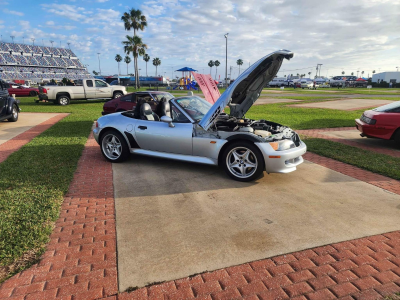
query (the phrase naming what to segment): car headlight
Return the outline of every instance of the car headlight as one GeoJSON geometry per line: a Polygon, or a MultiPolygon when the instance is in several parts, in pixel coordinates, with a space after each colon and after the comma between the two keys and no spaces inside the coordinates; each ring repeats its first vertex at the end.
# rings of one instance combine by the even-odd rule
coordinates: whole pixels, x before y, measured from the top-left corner
{"type": "Polygon", "coordinates": [[[292,140],[285,140],[283,141],[275,142],[271,142],[269,143],[274,150],[277,151],[282,151],[290,149],[296,147],[292,140]]]}

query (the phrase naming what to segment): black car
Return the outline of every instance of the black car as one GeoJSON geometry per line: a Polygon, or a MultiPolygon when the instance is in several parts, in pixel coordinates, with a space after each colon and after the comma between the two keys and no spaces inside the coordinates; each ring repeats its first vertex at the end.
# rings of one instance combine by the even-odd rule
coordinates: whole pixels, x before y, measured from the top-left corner
{"type": "Polygon", "coordinates": [[[19,104],[18,106],[19,101],[9,96],[6,83],[4,81],[0,80],[0,121],[7,120],[11,122],[15,122],[18,120],[18,116],[20,111],[19,104]]]}

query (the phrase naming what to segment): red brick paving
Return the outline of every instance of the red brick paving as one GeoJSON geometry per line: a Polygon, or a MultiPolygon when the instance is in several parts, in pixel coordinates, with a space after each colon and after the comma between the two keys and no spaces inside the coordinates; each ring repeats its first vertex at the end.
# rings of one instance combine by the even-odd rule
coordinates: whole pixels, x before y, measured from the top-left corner
{"type": "Polygon", "coordinates": [[[23,146],[29,142],[34,138],[58,122],[70,114],[65,113],[61,113],[39,124],[20,134],[4,143],[0,145],[0,164],[4,161],[14,152],[18,150],[23,146]]]}
{"type": "MultiPolygon", "coordinates": [[[[96,143],[90,135],[69,190],[65,197],[60,216],[57,222],[49,244],[41,262],[9,279],[0,286],[0,299],[91,299],[102,298],[112,300],[134,299],[139,300],[156,300],[205,299],[212,300],[235,299],[257,300],[272,299],[296,299],[301,300],[324,299],[380,299],[395,292],[400,292],[400,231],[353,240],[315,248],[240,265],[138,289],[130,293],[125,292],[118,295],[117,284],[117,273],[115,219],[112,176],[112,166],[103,159],[96,143]]],[[[377,185],[377,175],[373,174],[375,181],[370,181],[371,173],[308,152],[306,159],[328,167],[355,178],[377,185]]],[[[393,182],[394,189],[390,185],[390,180],[382,176],[378,181],[382,188],[391,188],[394,193],[400,194],[400,189],[394,186],[400,182],[393,182]]]]}
{"type": "Polygon", "coordinates": [[[305,135],[310,137],[319,138],[331,141],[340,143],[351,146],[378,153],[388,155],[395,157],[400,157],[400,151],[390,149],[386,149],[382,147],[371,145],[367,145],[353,141],[345,139],[337,138],[323,134],[324,132],[335,131],[339,131],[354,130],[356,127],[342,127],[340,128],[330,128],[322,129],[300,130],[296,131],[300,134],[305,135]]]}

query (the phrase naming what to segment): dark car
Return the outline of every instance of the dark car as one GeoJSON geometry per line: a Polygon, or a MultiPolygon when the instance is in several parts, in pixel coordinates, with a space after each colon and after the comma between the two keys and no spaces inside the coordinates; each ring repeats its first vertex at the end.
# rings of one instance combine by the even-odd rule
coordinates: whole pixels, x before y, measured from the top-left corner
{"type": "Polygon", "coordinates": [[[9,94],[7,88],[7,83],[1,80],[0,81],[0,121],[7,120],[11,122],[15,122],[18,120],[18,116],[20,111],[19,104],[18,106],[19,101],[9,96],[9,94]]]}
{"type": "Polygon", "coordinates": [[[39,94],[39,88],[25,87],[19,84],[13,83],[8,83],[4,82],[8,90],[9,95],[11,95],[15,94],[15,96],[35,96],[39,94]]]}
{"type": "Polygon", "coordinates": [[[364,112],[360,119],[355,120],[356,124],[356,128],[361,132],[361,136],[371,137],[389,140],[394,140],[400,149],[400,101],[396,101],[386,105],[376,108],[372,110],[368,110],[364,112]]]}
{"type": "Polygon", "coordinates": [[[157,105],[159,104],[161,99],[164,98],[168,101],[175,97],[167,92],[150,91],[152,92],[141,92],[131,93],[115,99],[110,100],[103,105],[103,110],[102,115],[106,115],[112,113],[124,111],[133,110],[136,106],[137,102],[142,99],[148,103],[149,103],[153,110],[155,110],[157,105]]]}

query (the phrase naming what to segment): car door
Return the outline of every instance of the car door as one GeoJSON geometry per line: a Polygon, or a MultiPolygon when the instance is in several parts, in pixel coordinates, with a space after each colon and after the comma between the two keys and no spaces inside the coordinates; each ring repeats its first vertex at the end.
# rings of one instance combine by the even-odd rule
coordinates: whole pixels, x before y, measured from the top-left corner
{"type": "Polygon", "coordinates": [[[96,98],[112,98],[112,88],[105,82],[101,80],[95,80],[96,92],[96,98]]]}
{"type": "Polygon", "coordinates": [[[192,146],[193,128],[193,124],[182,119],[182,123],[175,121],[173,123],[174,127],[170,127],[168,123],[158,121],[136,120],[135,125],[135,134],[138,145],[143,149],[176,154],[192,155],[193,151],[192,146]]]}
{"type": "Polygon", "coordinates": [[[94,85],[94,80],[85,80],[85,88],[86,98],[91,99],[96,98],[96,87],[94,85]]]}

